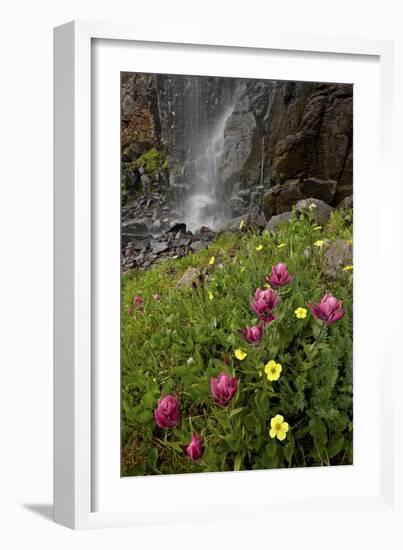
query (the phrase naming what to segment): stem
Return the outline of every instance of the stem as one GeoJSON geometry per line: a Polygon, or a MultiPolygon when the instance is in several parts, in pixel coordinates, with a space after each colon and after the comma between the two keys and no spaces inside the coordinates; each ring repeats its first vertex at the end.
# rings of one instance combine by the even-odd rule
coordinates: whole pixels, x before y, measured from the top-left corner
{"type": "Polygon", "coordinates": [[[314,349],[320,340],[324,330],[325,326],[326,326],[325,323],[323,323],[319,333],[315,341],[311,347],[311,352],[314,349]]]}

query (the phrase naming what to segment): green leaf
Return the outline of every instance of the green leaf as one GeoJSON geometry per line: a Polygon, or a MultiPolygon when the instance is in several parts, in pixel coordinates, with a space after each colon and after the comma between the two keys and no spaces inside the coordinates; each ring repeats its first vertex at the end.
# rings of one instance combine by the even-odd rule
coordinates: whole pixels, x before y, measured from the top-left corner
{"type": "Polygon", "coordinates": [[[145,465],[143,464],[138,464],[130,468],[126,473],[126,475],[129,476],[144,475],[145,471],[145,465]]]}
{"type": "Polygon", "coordinates": [[[150,449],[147,455],[147,459],[146,463],[148,468],[152,470],[155,466],[158,458],[158,449],[154,447],[150,449]]]}
{"type": "Polygon", "coordinates": [[[258,419],[254,413],[250,413],[245,417],[243,421],[248,431],[255,431],[260,434],[261,428],[260,423],[258,419]]]}
{"type": "Polygon", "coordinates": [[[146,424],[152,420],[153,418],[153,414],[151,411],[147,410],[142,410],[138,415],[137,419],[138,423],[142,424],[146,424]]]}
{"type": "Polygon", "coordinates": [[[276,453],[277,446],[276,441],[275,439],[271,439],[271,440],[266,446],[265,451],[266,455],[270,457],[274,457],[276,453]]]}
{"type": "Polygon", "coordinates": [[[234,464],[234,471],[239,471],[241,466],[243,456],[240,454],[239,454],[235,457],[234,464]]]}
{"type": "Polygon", "coordinates": [[[334,457],[343,449],[345,441],[344,436],[341,434],[335,434],[331,439],[328,444],[326,448],[329,459],[334,457]]]}
{"type": "Polygon", "coordinates": [[[240,413],[243,409],[243,407],[239,407],[239,408],[232,409],[229,414],[229,418],[231,418],[235,416],[240,413]]]}
{"type": "Polygon", "coordinates": [[[320,444],[325,445],[327,441],[327,431],[325,423],[319,418],[315,417],[310,420],[309,425],[309,431],[312,437],[320,444]]]}
{"type": "Polygon", "coordinates": [[[141,401],[141,403],[145,408],[149,408],[150,409],[155,407],[157,402],[157,400],[153,393],[151,392],[149,392],[144,395],[141,401]]]}
{"type": "Polygon", "coordinates": [[[168,447],[178,451],[182,451],[182,447],[181,447],[180,443],[176,442],[171,442],[167,441],[163,443],[168,447]]]}
{"type": "Polygon", "coordinates": [[[284,445],[283,450],[284,456],[287,461],[289,466],[291,466],[293,454],[294,452],[294,438],[290,436],[290,440],[284,445]]]}

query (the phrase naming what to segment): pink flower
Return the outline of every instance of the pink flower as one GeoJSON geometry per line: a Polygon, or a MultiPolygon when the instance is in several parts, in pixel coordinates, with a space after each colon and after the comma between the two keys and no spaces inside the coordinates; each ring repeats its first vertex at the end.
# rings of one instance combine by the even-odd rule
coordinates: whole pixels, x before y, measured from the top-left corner
{"type": "Polygon", "coordinates": [[[155,421],[160,428],[172,428],[176,426],[180,423],[181,418],[179,406],[179,401],[177,397],[171,395],[167,395],[159,400],[156,408],[154,412],[155,421]]]}
{"type": "Polygon", "coordinates": [[[272,267],[271,275],[266,277],[266,281],[273,287],[281,287],[291,283],[293,281],[293,277],[288,272],[286,264],[282,263],[278,263],[278,264],[272,267]]]}
{"type": "Polygon", "coordinates": [[[344,310],[342,306],[342,301],[337,299],[330,293],[326,293],[318,304],[309,305],[309,309],[316,318],[324,322],[328,326],[332,324],[341,319],[344,315],[344,310]]]}
{"type": "Polygon", "coordinates": [[[144,306],[143,301],[140,295],[139,296],[138,294],[133,297],[133,302],[135,306],[138,310],[143,310],[144,306]]]}
{"type": "Polygon", "coordinates": [[[190,444],[186,447],[185,452],[188,457],[193,461],[196,461],[202,456],[203,452],[203,444],[202,437],[199,435],[193,432],[192,437],[190,444]]]}
{"type": "Polygon", "coordinates": [[[258,326],[246,327],[240,331],[247,342],[253,345],[256,345],[260,343],[263,337],[265,328],[265,323],[261,322],[258,326]]]}
{"type": "Polygon", "coordinates": [[[260,288],[257,288],[255,294],[255,299],[250,305],[251,309],[255,312],[258,317],[267,324],[276,319],[272,313],[273,309],[277,306],[278,300],[278,296],[277,292],[270,288],[270,289],[261,290],[260,288]]]}
{"type": "Polygon", "coordinates": [[[215,401],[219,405],[223,406],[227,406],[230,402],[234,396],[237,390],[238,382],[236,377],[231,378],[227,373],[222,372],[217,378],[210,378],[210,388],[215,401]]]}

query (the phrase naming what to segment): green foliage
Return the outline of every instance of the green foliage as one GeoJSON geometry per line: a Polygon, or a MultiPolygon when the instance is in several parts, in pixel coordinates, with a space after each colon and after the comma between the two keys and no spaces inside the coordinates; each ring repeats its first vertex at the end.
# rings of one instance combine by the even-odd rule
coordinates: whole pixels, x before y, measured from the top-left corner
{"type": "Polygon", "coordinates": [[[141,155],[134,163],[137,168],[143,166],[144,170],[148,173],[156,173],[159,169],[167,167],[167,160],[164,152],[158,150],[154,147],[141,155]]]}
{"type": "Polygon", "coordinates": [[[135,475],[352,464],[352,273],[341,271],[336,279],[326,280],[321,269],[323,250],[314,245],[318,239],[328,242],[341,238],[351,239],[351,226],[340,213],[335,212],[326,227],[318,228],[309,215],[294,218],[275,234],[246,232],[223,234],[205,250],[193,255],[159,264],[148,271],[134,271],[122,277],[122,475],[135,475]],[[295,278],[292,284],[280,290],[280,301],[275,313],[277,320],[269,325],[260,347],[247,344],[239,332],[244,327],[256,324],[257,320],[249,305],[256,288],[264,286],[264,278],[278,262],[284,262],[295,278]],[[332,326],[325,327],[310,314],[308,304],[318,301],[326,291],[343,300],[346,316],[332,326]],[[153,415],[158,399],[169,392],[179,396],[182,419],[181,427],[163,431],[156,426],[153,415]],[[238,391],[228,408],[216,406],[210,392],[210,378],[224,371],[238,378],[238,391]],[[192,431],[201,434],[204,441],[203,457],[193,464],[186,456],[183,449],[190,443],[192,431]],[[196,287],[178,288],[177,282],[189,265],[198,268],[204,275],[204,282],[196,287]],[[284,441],[269,438],[270,420],[279,413],[290,426],[284,441]],[[282,365],[280,380],[269,382],[264,372],[264,366],[271,358],[282,365]],[[135,294],[142,296],[144,308],[138,311],[132,303],[135,294]],[[299,320],[294,313],[299,306],[309,310],[305,318],[299,320]],[[248,354],[242,361],[235,358],[234,351],[240,347],[248,354]],[[158,293],[161,300],[152,299],[158,293]]]}

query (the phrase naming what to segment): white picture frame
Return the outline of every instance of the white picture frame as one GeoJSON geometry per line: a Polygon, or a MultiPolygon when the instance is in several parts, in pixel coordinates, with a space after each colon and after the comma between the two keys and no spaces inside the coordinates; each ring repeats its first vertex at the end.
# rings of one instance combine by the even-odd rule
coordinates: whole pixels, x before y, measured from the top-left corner
{"type": "MultiPolygon", "coordinates": [[[[98,137],[93,131],[100,101],[95,102],[96,66],[102,56],[95,48],[102,40],[123,48],[139,46],[135,65],[139,72],[156,72],[159,66],[156,60],[163,50],[188,53],[176,70],[189,66],[188,74],[203,74],[203,54],[208,51],[209,59],[235,52],[244,59],[245,68],[254,56],[271,55],[274,63],[280,59],[279,66],[291,61],[297,76],[295,59],[309,58],[322,67],[360,57],[363,63],[375,64],[365,77],[367,86],[374,77],[373,107],[379,99],[378,125],[367,127],[380,135],[380,144],[374,135],[368,143],[370,156],[366,173],[364,159],[366,151],[355,151],[355,173],[361,167],[360,178],[367,177],[370,198],[366,204],[367,213],[358,214],[355,242],[362,243],[362,269],[355,269],[356,296],[364,303],[372,282],[364,278],[366,270],[394,257],[392,234],[396,234],[393,208],[395,192],[392,184],[383,189],[383,205],[375,211],[377,169],[382,165],[384,178],[391,182],[393,99],[393,44],[387,41],[287,35],[271,33],[268,37],[238,36],[223,40],[203,31],[200,37],[187,36],[185,32],[156,36],[128,25],[84,22],[72,22],[55,29],[54,53],[55,85],[55,276],[54,497],[55,521],[74,529],[97,527],[263,516],[276,506],[297,517],[302,508],[312,519],[326,512],[341,514],[346,510],[386,516],[396,527],[399,511],[397,503],[401,490],[396,450],[398,445],[397,414],[394,379],[397,363],[393,332],[383,324],[376,333],[365,321],[371,310],[370,302],[356,313],[362,322],[355,333],[355,344],[361,351],[359,360],[374,366],[369,379],[358,377],[364,410],[369,410],[369,399],[378,401],[371,424],[361,416],[362,449],[368,449],[371,436],[376,441],[373,461],[364,461],[343,472],[334,467],[331,495],[326,493],[327,480],[318,468],[297,472],[279,471],[269,483],[288,487],[281,499],[278,487],[271,496],[258,495],[258,486],[267,482],[269,472],[244,472],[225,474],[202,474],[191,476],[166,476],[136,479],[132,504],[128,504],[132,489],[120,489],[121,482],[111,478],[106,482],[100,507],[98,495],[114,458],[98,461],[97,454],[108,455],[108,448],[119,428],[111,422],[107,425],[102,404],[105,400],[105,391],[116,389],[116,378],[98,377],[95,358],[99,357],[95,334],[106,313],[99,292],[117,276],[110,273],[110,279],[96,282],[97,269],[107,266],[99,256],[99,218],[118,196],[97,194],[95,175],[109,170],[109,164],[98,165],[95,159],[98,137]],[[224,507],[208,501],[214,483],[226,488],[229,498],[224,507]],[[177,492],[168,513],[155,497],[159,492],[177,492]],[[189,505],[189,494],[208,486],[198,504],[189,505]],[[371,231],[367,223],[374,213],[378,217],[371,231]],[[374,243],[371,259],[365,238],[374,243]],[[371,342],[372,351],[366,350],[366,342],[371,342]],[[377,333],[380,341],[377,348],[374,338],[377,333]],[[243,497],[237,500],[236,491],[243,497]]],[[[391,311],[386,288],[394,283],[391,273],[386,273],[381,288],[372,291],[385,316],[391,311]]],[[[102,243],[103,256],[113,253],[116,242],[102,243]]],[[[106,56],[103,67],[116,63],[116,53],[106,56]]],[[[228,64],[227,77],[239,74],[241,59],[232,74],[228,64]]],[[[101,147],[107,146],[116,152],[116,142],[102,142],[101,147]]],[[[113,398],[112,418],[116,421],[116,391],[113,398]]],[[[101,124],[96,126],[102,138],[106,127],[101,124]]],[[[360,190],[354,200],[360,205],[360,190]]],[[[105,352],[116,353],[116,347],[105,352]]]]}

